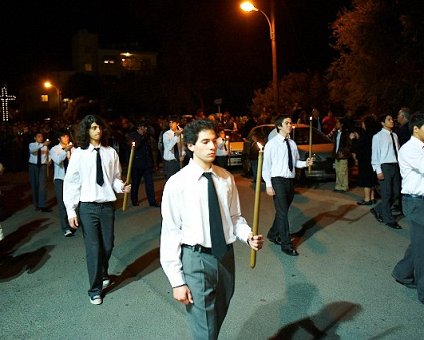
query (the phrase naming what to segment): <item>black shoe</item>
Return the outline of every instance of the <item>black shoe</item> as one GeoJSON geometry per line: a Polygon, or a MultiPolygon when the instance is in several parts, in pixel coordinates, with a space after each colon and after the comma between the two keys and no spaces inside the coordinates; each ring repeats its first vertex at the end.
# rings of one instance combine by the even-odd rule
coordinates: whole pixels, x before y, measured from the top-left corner
{"type": "Polygon", "coordinates": [[[379,223],[383,223],[383,220],[380,214],[373,208],[371,209],[370,210],[370,211],[374,216],[379,223]]]}
{"type": "Polygon", "coordinates": [[[157,203],[150,204],[151,207],[156,207],[160,208],[161,206],[161,205],[157,203]]]}
{"type": "Polygon", "coordinates": [[[135,206],[139,206],[139,203],[138,202],[134,202],[133,200],[132,205],[135,206]]]}
{"type": "Polygon", "coordinates": [[[375,199],[373,199],[371,200],[372,204],[376,204],[377,202],[377,200],[375,199]]]}
{"type": "Polygon", "coordinates": [[[404,282],[394,276],[392,272],[392,277],[394,278],[396,282],[403,285],[408,288],[416,289],[417,288],[416,283],[412,282],[410,283],[404,282]]]}
{"type": "Polygon", "coordinates": [[[387,225],[387,226],[394,229],[402,229],[402,227],[396,222],[390,222],[385,224],[387,225]]]}
{"type": "Polygon", "coordinates": [[[284,248],[280,249],[286,254],[292,256],[297,256],[300,254],[293,248],[284,248]]]}
{"type": "Polygon", "coordinates": [[[363,200],[358,202],[357,201],[357,205],[372,205],[372,203],[373,205],[372,200],[367,201],[363,200]]]}
{"type": "Polygon", "coordinates": [[[346,190],[334,189],[333,192],[344,193],[346,192],[346,190]]]}
{"type": "Polygon", "coordinates": [[[52,212],[52,209],[48,208],[40,208],[39,210],[43,212],[52,212]]]}
{"type": "Polygon", "coordinates": [[[268,237],[268,240],[273,243],[277,245],[281,245],[281,240],[280,236],[278,236],[274,238],[268,237]]]}

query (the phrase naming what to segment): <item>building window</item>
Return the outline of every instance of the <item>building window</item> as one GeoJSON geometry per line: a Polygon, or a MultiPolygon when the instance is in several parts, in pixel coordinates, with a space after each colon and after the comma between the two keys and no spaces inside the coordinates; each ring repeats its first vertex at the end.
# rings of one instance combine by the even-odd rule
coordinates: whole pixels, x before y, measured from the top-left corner
{"type": "Polygon", "coordinates": [[[92,64],[84,64],[84,70],[88,72],[90,72],[94,69],[92,69],[92,64]]]}
{"type": "Polygon", "coordinates": [[[43,94],[42,96],[41,94],[41,102],[48,102],[49,100],[49,96],[47,94],[43,94]]]}

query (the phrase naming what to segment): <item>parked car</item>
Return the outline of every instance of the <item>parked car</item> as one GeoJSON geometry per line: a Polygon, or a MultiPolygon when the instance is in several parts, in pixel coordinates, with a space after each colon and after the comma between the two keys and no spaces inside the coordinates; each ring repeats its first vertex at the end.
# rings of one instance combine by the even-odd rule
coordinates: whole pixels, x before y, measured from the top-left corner
{"type": "MultiPolygon", "coordinates": [[[[296,177],[298,180],[309,179],[316,179],[323,180],[330,179],[335,180],[334,159],[332,155],[333,147],[333,141],[314,127],[312,129],[312,154],[314,158],[314,163],[309,173],[308,168],[304,169],[300,169],[296,168],[296,177]]],[[[293,129],[290,137],[296,142],[301,160],[306,160],[309,156],[309,137],[310,129],[309,125],[303,124],[293,124],[293,129]]],[[[252,132],[258,129],[262,132],[266,139],[268,139],[271,132],[273,132],[271,138],[276,135],[276,132],[274,124],[264,124],[252,128],[245,140],[242,157],[243,171],[245,175],[251,174],[249,155],[250,144],[252,141],[252,132]]]]}
{"type": "Polygon", "coordinates": [[[228,161],[228,166],[229,168],[236,167],[241,167],[242,165],[242,157],[244,145],[244,141],[239,133],[231,131],[232,130],[224,130],[226,135],[226,139],[230,140],[229,141],[229,147],[230,155],[228,161]]]}

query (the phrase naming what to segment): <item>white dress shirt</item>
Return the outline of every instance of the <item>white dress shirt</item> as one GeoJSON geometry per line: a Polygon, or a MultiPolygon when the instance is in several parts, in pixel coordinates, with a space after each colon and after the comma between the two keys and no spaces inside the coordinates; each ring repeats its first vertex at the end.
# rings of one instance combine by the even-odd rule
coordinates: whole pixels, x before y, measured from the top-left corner
{"type": "MultiPolygon", "coordinates": [[[[194,245],[198,244],[210,248],[211,246],[208,201],[208,180],[202,175],[205,171],[190,158],[189,164],[183,168],[177,173],[169,178],[165,185],[161,202],[162,224],[160,254],[160,261],[164,271],[168,278],[172,287],[179,286],[185,284],[182,265],[180,258],[182,244],[194,245]]],[[[246,243],[251,230],[241,213],[238,191],[234,181],[234,177],[227,171],[219,167],[212,166],[212,176],[219,200],[220,208],[226,243],[231,244],[238,238],[246,243]]]]}
{"type": "Polygon", "coordinates": [[[53,179],[59,179],[63,180],[65,176],[65,173],[64,160],[68,157],[67,152],[72,153],[74,149],[73,147],[69,152],[68,150],[68,152],[62,149],[62,145],[59,143],[50,149],[50,157],[54,164],[54,175],[53,179]]]}
{"type": "Polygon", "coordinates": [[[41,164],[47,164],[49,161],[49,152],[48,147],[43,145],[43,143],[33,142],[29,144],[29,154],[30,152],[29,159],[29,163],[37,165],[37,162],[38,150],[41,149],[41,164]]]}
{"type": "Polygon", "coordinates": [[[100,187],[96,182],[96,170],[97,152],[91,143],[87,149],[76,148],[73,153],[68,166],[64,180],[63,200],[67,211],[68,218],[76,217],[76,208],[80,202],[96,202],[100,203],[116,201],[116,196],[114,192],[123,193],[123,189],[124,183],[121,179],[121,167],[117,152],[111,147],[106,147],[100,146],[100,153],[104,180],[104,184],[100,187]]]}
{"type": "MultiPolygon", "coordinates": [[[[180,138],[182,138],[182,134],[179,136],[175,135],[174,131],[170,129],[168,131],[164,132],[163,137],[164,152],[163,159],[167,161],[176,160],[175,158],[174,151],[174,146],[180,142],[180,138]]],[[[179,150],[179,154],[180,156],[184,156],[185,154],[184,147],[181,148],[184,150],[179,150]]]]}
{"type": "Polygon", "coordinates": [[[229,152],[229,142],[227,139],[223,139],[220,137],[218,137],[216,141],[217,143],[216,157],[217,156],[228,156],[229,152]]]}
{"type": "MultiPolygon", "coordinates": [[[[396,163],[398,162],[394,151],[392,139],[389,130],[382,128],[379,132],[374,135],[372,141],[372,157],[371,161],[373,169],[377,174],[382,173],[381,164],[390,163],[396,163]]],[[[398,137],[395,132],[393,134],[397,151],[399,150],[399,144],[398,137]]]]}
{"type": "Polygon", "coordinates": [[[300,168],[306,167],[306,161],[301,161],[296,144],[293,140],[289,139],[290,148],[292,154],[294,167],[291,172],[288,166],[288,151],[285,139],[279,132],[277,135],[267,142],[264,148],[264,154],[262,176],[266,184],[266,187],[272,187],[271,178],[274,177],[295,178],[295,167],[300,168]]]}
{"type": "Polygon", "coordinates": [[[409,141],[404,144],[400,149],[399,154],[399,163],[402,180],[402,186],[401,193],[406,194],[424,195],[424,143],[414,136],[412,136],[409,141]]]}

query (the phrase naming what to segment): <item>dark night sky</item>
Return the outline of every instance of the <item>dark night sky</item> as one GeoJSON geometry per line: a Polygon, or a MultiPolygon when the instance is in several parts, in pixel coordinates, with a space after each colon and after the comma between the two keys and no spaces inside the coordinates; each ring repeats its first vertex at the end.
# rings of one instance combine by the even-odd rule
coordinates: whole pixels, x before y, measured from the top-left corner
{"type": "MultiPolygon", "coordinates": [[[[238,89],[243,96],[251,96],[253,90],[265,86],[272,77],[271,50],[268,25],[264,17],[258,13],[244,14],[239,8],[240,0],[187,0],[183,1],[157,0],[108,1],[92,0],[54,0],[37,1],[7,0],[2,2],[0,21],[2,52],[0,60],[0,82],[8,84],[11,89],[19,87],[23,75],[33,71],[51,71],[70,69],[70,52],[71,36],[83,27],[92,33],[98,33],[101,41],[107,43],[123,41],[139,41],[143,49],[159,51],[159,58],[172,52],[175,46],[182,47],[190,55],[189,60],[195,59],[205,69],[198,69],[215,82],[223,84],[222,89],[217,89],[214,95],[237,96],[234,89],[238,89]]],[[[334,56],[329,44],[329,23],[334,20],[340,8],[350,0],[276,0],[276,14],[277,42],[279,77],[289,72],[325,70],[334,56]]],[[[254,4],[269,14],[269,0],[257,0],[254,4]]]]}

